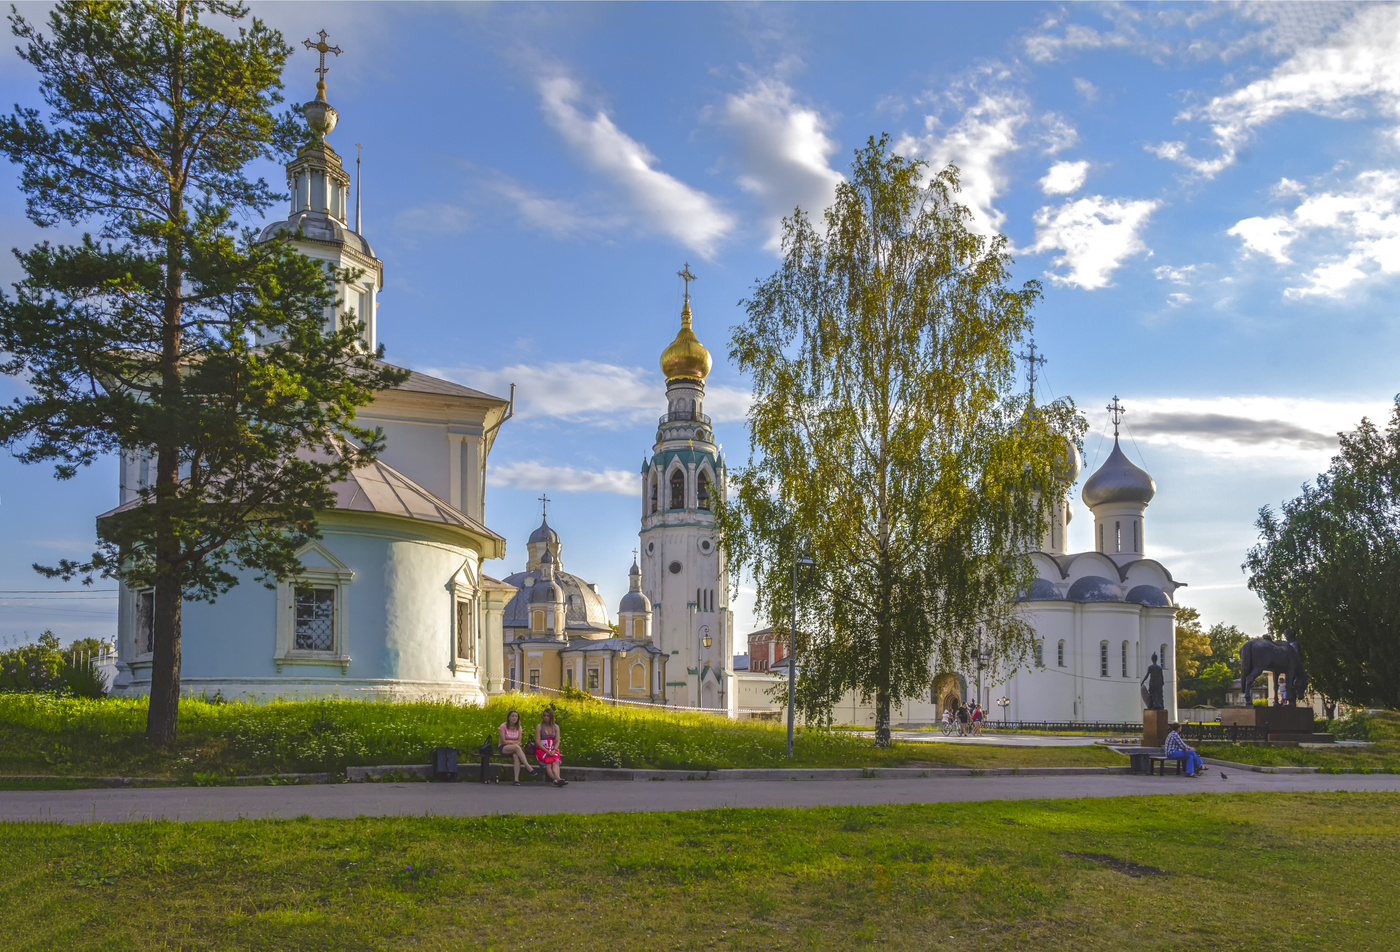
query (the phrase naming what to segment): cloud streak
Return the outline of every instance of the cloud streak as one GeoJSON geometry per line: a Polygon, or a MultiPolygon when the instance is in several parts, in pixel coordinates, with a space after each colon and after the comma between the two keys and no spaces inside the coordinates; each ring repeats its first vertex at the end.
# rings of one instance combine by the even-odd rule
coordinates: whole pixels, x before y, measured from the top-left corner
{"type": "Polygon", "coordinates": [[[829,135],[829,122],[817,109],[798,103],[794,89],[776,78],[758,78],[742,92],[730,96],[714,114],[719,124],[732,132],[738,144],[738,162],[742,171],[737,184],[760,201],[768,222],[769,235],[765,247],[772,252],[781,249],[781,219],[799,206],[815,219],[832,203],[836,186],[842,181],[843,174],[831,167],[829,159],[837,150],[837,144],[829,135]]]}
{"type": "MultiPolygon", "coordinates": [[[[659,374],[636,367],[587,360],[571,362],[551,362],[537,365],[519,364],[503,367],[465,367],[427,368],[423,372],[491,392],[506,392],[512,383],[516,384],[516,419],[522,421],[555,421],[615,428],[649,421],[658,418],[665,408],[664,383],[659,374]]],[[[751,399],[749,390],[709,383],[706,390],[705,411],[717,422],[732,422],[745,419],[751,399]]]]}
{"type": "Polygon", "coordinates": [[[533,460],[492,464],[488,469],[487,481],[489,485],[533,490],[538,489],[568,492],[608,493],[635,497],[640,492],[638,475],[623,470],[609,469],[598,471],[569,466],[553,465],[533,460]]]}
{"type": "Polygon", "coordinates": [[[1161,204],[1154,200],[1122,200],[1093,195],[1056,207],[1044,207],[1035,212],[1036,238],[1029,250],[1033,253],[1044,253],[1057,250],[1064,252],[1053,259],[1051,267],[1068,269],[1067,273],[1046,272],[1053,283],[1092,290],[1108,286],[1113,272],[1133,256],[1150,252],[1140,235],[1152,212],[1161,204]]]}
{"type": "Polygon", "coordinates": [[[636,216],[655,230],[708,259],[713,257],[720,242],[733,230],[736,221],[713,197],[658,169],[659,159],[642,143],[629,136],[601,109],[585,111],[581,103],[583,96],[580,84],[566,75],[553,75],[539,81],[541,107],[547,120],[582,160],[610,180],[628,199],[636,216]]]}

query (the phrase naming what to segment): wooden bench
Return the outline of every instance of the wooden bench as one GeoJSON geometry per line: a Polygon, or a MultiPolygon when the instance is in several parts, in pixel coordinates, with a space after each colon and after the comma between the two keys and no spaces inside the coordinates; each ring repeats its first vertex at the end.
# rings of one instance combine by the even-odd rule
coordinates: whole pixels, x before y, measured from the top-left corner
{"type": "MultiPolygon", "coordinates": [[[[498,744],[493,742],[490,746],[490,754],[481,754],[479,760],[479,783],[491,783],[490,770],[493,764],[498,765],[503,771],[508,769],[515,763],[512,755],[500,753],[498,744]]],[[[528,747],[524,747],[527,762],[538,771],[543,769],[533,761],[533,744],[528,747]]]]}

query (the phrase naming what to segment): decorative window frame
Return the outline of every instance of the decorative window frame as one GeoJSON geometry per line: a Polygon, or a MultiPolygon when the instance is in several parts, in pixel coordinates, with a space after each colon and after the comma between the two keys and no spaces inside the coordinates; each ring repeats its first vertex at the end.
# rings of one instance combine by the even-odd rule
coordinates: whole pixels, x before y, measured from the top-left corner
{"type": "Polygon", "coordinates": [[[133,654],[133,660],[149,662],[153,659],[154,635],[154,588],[148,587],[132,590],[131,613],[131,623],[133,654]],[[146,618],[146,630],[143,634],[142,623],[141,601],[147,596],[150,600],[150,608],[146,618]]]}
{"type": "Polygon", "coordinates": [[[1108,654],[1109,648],[1109,642],[1103,639],[1100,643],[1100,677],[1105,678],[1109,677],[1109,658],[1108,654]]]}
{"type": "Polygon", "coordinates": [[[1058,642],[1057,651],[1057,667],[1066,667],[1065,654],[1066,643],[1064,639],[1060,639],[1058,642]]]}
{"type": "Polygon", "coordinates": [[[685,511],[691,508],[690,497],[692,490],[690,475],[683,464],[675,460],[666,472],[665,490],[667,494],[666,498],[667,504],[666,511],[671,512],[685,511]],[[679,508],[671,504],[675,502],[674,481],[678,473],[681,479],[681,490],[680,499],[682,504],[679,508]]]}
{"type": "Polygon", "coordinates": [[[644,691],[647,689],[646,678],[646,666],[642,660],[638,659],[631,664],[629,668],[629,691],[644,691]],[[640,677],[637,676],[639,671],[641,672],[640,677]]]}
{"type": "Polygon", "coordinates": [[[1123,640],[1121,646],[1121,661],[1122,677],[1126,678],[1130,677],[1128,660],[1129,650],[1129,641],[1123,640]]]}
{"type": "Polygon", "coordinates": [[[306,567],[299,575],[277,585],[277,625],[275,661],[277,672],[281,674],[285,665],[338,665],[344,677],[352,660],[347,651],[349,632],[348,593],[355,573],[321,544],[313,542],[297,553],[299,558],[314,553],[324,560],[327,565],[306,567]],[[332,650],[318,651],[295,648],[295,588],[307,586],[335,589],[332,650]]]}
{"type": "Polygon", "coordinates": [[[450,620],[451,638],[452,668],[455,673],[474,676],[478,673],[481,648],[480,590],[468,567],[465,563],[453,577],[449,586],[451,595],[451,616],[450,620]],[[463,643],[462,631],[463,611],[464,605],[468,628],[466,643],[469,647],[468,654],[464,656],[460,650],[463,643]]]}

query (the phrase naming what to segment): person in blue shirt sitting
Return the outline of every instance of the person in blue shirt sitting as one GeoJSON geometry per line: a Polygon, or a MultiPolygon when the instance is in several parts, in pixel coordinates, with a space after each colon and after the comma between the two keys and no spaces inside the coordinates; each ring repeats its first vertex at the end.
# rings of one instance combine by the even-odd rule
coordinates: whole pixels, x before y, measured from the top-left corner
{"type": "Polygon", "coordinates": [[[1204,765],[1202,759],[1195,749],[1187,745],[1180,736],[1180,723],[1170,723],[1170,731],[1164,743],[1166,758],[1184,760],[1187,777],[1194,777],[1207,769],[1204,765]]]}

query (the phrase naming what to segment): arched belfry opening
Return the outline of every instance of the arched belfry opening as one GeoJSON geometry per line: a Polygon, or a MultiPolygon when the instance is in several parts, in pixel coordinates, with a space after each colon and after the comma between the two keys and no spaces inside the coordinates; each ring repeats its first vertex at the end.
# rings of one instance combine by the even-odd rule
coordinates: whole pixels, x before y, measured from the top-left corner
{"type": "Polygon", "coordinates": [[[672,471],[669,482],[670,490],[670,499],[669,508],[673,510],[685,509],[685,475],[679,467],[672,471]]]}

